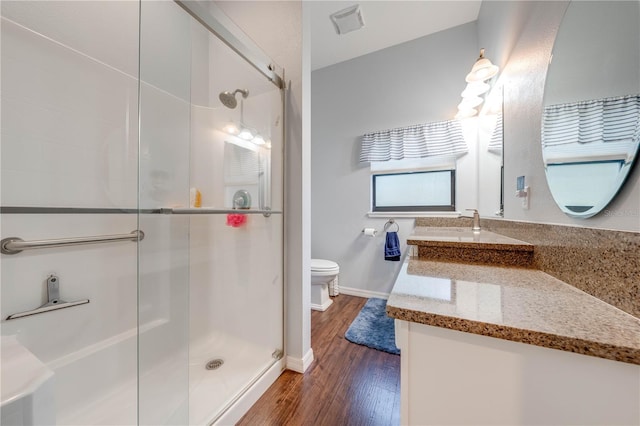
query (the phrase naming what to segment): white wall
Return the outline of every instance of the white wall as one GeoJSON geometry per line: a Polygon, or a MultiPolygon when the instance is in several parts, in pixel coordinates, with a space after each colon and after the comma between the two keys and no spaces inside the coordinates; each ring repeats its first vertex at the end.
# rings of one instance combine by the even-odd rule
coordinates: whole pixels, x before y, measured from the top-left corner
{"type": "MultiPolygon", "coordinates": [[[[383,260],[384,234],[376,238],[364,237],[360,231],[366,227],[373,227],[381,231],[387,218],[370,218],[366,215],[370,210],[370,175],[368,163],[359,163],[360,136],[368,132],[409,125],[453,119],[465,83],[464,78],[478,56],[475,22],[404,43],[312,72],[312,232],[312,254],[314,258],[324,258],[336,261],[340,266],[340,285],[369,292],[388,293],[391,289],[400,264],[383,260]]],[[[462,173],[458,183],[458,209],[475,208],[477,204],[477,161],[473,154],[478,149],[471,145],[471,155],[461,157],[461,163],[467,162],[474,169],[466,181],[462,173]]],[[[413,229],[413,219],[396,218],[400,226],[400,237],[403,252],[407,249],[403,242],[413,229]]]]}
{"type": "Polygon", "coordinates": [[[640,167],[635,167],[624,186],[610,205],[600,214],[588,219],[573,219],[563,214],[556,205],[548,188],[543,167],[540,130],[547,66],[557,32],[568,4],[564,1],[550,2],[515,2],[483,1],[478,20],[479,43],[502,54],[495,59],[501,69],[500,79],[504,84],[505,219],[629,231],[640,232],[640,167]],[[516,177],[524,174],[531,189],[530,209],[526,210],[521,207],[520,199],[514,197],[516,177]]]}

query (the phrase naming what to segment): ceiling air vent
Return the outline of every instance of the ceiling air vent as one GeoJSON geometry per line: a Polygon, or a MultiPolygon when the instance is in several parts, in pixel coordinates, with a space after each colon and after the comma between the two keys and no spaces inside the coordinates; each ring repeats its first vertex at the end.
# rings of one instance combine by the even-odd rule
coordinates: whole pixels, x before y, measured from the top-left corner
{"type": "Polygon", "coordinates": [[[364,22],[361,10],[359,5],[355,5],[334,13],[329,16],[334,25],[336,32],[341,35],[364,27],[364,22]]]}

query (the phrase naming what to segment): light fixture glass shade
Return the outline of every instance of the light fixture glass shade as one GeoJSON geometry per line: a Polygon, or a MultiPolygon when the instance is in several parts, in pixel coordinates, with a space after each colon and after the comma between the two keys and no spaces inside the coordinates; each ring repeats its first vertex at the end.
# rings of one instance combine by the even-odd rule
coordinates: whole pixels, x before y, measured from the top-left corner
{"type": "Polygon", "coordinates": [[[232,121],[230,121],[224,126],[223,130],[227,133],[233,135],[237,135],[241,132],[237,125],[232,121]]]}
{"type": "Polygon", "coordinates": [[[253,139],[255,137],[254,136],[253,132],[249,129],[245,127],[243,127],[238,135],[239,139],[240,138],[248,141],[253,139]]]}
{"type": "Polygon", "coordinates": [[[478,114],[478,110],[472,108],[470,109],[459,110],[457,114],[455,115],[455,119],[460,119],[469,118],[474,116],[478,114]]]}
{"type": "Polygon", "coordinates": [[[483,103],[483,99],[477,96],[473,97],[463,98],[462,102],[458,105],[458,109],[461,110],[471,109],[476,107],[483,103]]]}
{"type": "Polygon", "coordinates": [[[252,140],[253,143],[257,145],[264,145],[266,142],[263,137],[259,134],[257,134],[252,140]]]}
{"type": "Polygon", "coordinates": [[[462,98],[475,97],[485,93],[490,90],[490,85],[481,81],[469,83],[461,94],[462,98]]]}
{"type": "Polygon", "coordinates": [[[490,60],[484,57],[484,49],[481,49],[479,58],[478,59],[473,66],[471,71],[466,77],[466,82],[469,83],[488,80],[497,74],[499,69],[497,66],[492,64],[490,60]]]}

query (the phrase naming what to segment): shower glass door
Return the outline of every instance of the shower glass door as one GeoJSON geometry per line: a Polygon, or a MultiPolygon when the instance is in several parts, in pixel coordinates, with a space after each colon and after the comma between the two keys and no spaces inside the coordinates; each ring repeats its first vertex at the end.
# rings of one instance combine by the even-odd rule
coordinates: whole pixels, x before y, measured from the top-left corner
{"type": "Polygon", "coordinates": [[[136,1],[1,1],[1,40],[2,112],[1,176],[2,238],[16,237],[29,241],[91,238],[101,243],[48,247],[1,255],[1,385],[1,424],[116,425],[135,425],[138,419],[137,338],[137,241],[104,242],[105,236],[129,234],[138,228],[138,109],[139,5],[136,1]]]}
{"type": "Polygon", "coordinates": [[[15,424],[28,413],[36,424],[83,425],[169,425],[208,424],[221,418],[236,399],[267,371],[279,367],[283,352],[283,107],[281,90],[174,1],[2,1],[1,50],[2,106],[1,238],[17,237],[27,241],[91,238],[102,239],[101,244],[56,246],[1,255],[1,424],[15,424]],[[70,306],[33,313],[47,303],[83,302],[70,306]],[[106,242],[113,234],[128,238],[106,242]],[[139,241],[135,230],[145,232],[139,241]]]}
{"type": "Polygon", "coordinates": [[[140,424],[208,424],[215,421],[258,379],[283,357],[283,195],[282,191],[283,115],[282,90],[174,2],[141,2],[140,73],[140,227],[148,235],[139,246],[139,410],[140,424]]]}
{"type": "Polygon", "coordinates": [[[178,206],[187,206],[189,201],[190,129],[191,18],[173,1],[140,1],[140,94],[139,117],[140,134],[139,157],[139,226],[145,233],[145,239],[138,246],[138,384],[139,425],[188,424],[189,336],[189,217],[169,214],[167,209],[178,206]]]}

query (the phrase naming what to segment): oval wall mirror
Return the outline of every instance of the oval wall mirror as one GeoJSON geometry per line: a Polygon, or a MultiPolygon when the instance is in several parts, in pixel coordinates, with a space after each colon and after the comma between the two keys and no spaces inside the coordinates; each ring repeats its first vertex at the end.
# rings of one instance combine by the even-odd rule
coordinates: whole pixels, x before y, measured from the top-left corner
{"type": "Polygon", "coordinates": [[[624,183],[638,154],[640,139],[640,1],[574,1],[569,4],[556,38],[546,80],[542,126],[542,151],[548,185],[555,201],[563,212],[572,217],[588,218],[602,211],[616,195],[624,183]]]}

